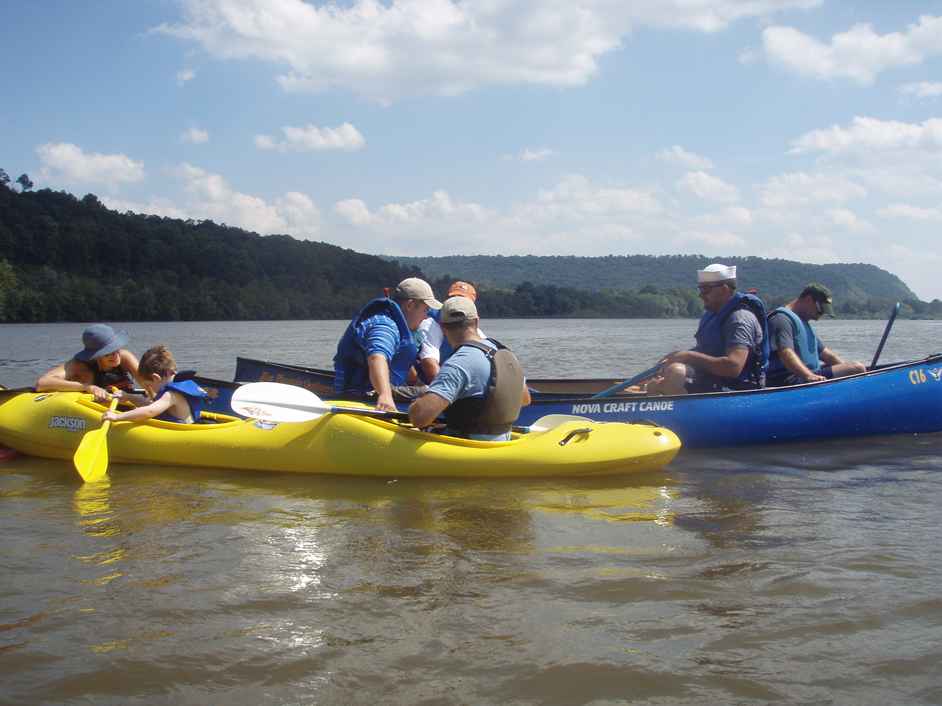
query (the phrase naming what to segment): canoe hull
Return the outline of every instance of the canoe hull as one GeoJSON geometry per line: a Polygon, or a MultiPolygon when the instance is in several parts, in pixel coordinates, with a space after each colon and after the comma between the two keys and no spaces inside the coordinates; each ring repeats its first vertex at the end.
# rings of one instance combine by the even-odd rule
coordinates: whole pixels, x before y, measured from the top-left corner
{"type": "MultiPolygon", "coordinates": [[[[569,421],[550,431],[524,435],[511,442],[481,442],[431,435],[387,421],[350,414],[334,414],[304,423],[279,424],[232,418],[213,424],[185,425],[153,420],[142,423],[114,423],[107,437],[111,463],[155,464],[363,476],[432,477],[575,476],[616,474],[659,470],[677,454],[680,444],[673,432],[646,425],[602,424],[569,421]],[[573,437],[565,445],[558,443],[568,435],[573,437]]],[[[85,432],[98,428],[104,407],[77,393],[21,393],[0,397],[0,443],[30,455],[70,460],[85,432]]]]}
{"type": "MultiPolygon", "coordinates": [[[[524,426],[547,414],[572,414],[600,421],[651,421],[675,431],[686,448],[730,446],[902,433],[942,432],[942,355],[933,355],[921,360],[886,365],[860,375],[784,388],[666,397],[621,395],[594,399],[592,395],[618,381],[608,379],[588,380],[529,380],[534,401],[522,410],[517,423],[524,426]]],[[[251,373],[271,379],[282,374],[284,381],[308,387],[331,385],[330,371],[239,359],[240,381],[251,381],[251,373]]]]}

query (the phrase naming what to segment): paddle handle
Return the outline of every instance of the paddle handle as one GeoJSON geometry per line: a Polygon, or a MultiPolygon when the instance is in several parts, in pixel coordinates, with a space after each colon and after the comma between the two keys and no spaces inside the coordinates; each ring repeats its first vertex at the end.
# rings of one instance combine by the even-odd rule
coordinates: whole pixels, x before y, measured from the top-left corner
{"type": "Polygon", "coordinates": [[[657,373],[661,366],[658,364],[642,372],[627,380],[621,382],[591,396],[593,398],[608,397],[613,395],[625,388],[647,379],[657,373]]]}
{"type": "Polygon", "coordinates": [[[899,311],[901,306],[900,302],[896,302],[891,313],[880,342],[871,363],[870,368],[871,369],[875,368],[891,329],[899,311]]]}

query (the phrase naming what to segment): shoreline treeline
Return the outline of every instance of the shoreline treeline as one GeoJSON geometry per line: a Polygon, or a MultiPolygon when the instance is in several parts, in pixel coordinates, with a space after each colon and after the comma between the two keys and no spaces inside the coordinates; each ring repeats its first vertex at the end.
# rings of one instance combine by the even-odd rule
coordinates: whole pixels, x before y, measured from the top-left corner
{"type": "MultiPolygon", "coordinates": [[[[4,171],[0,174],[0,225],[0,323],[78,321],[346,319],[384,286],[391,286],[406,276],[423,274],[419,267],[318,242],[300,241],[286,235],[262,236],[223,224],[111,211],[93,193],[79,199],[69,193],[47,190],[32,191],[32,183],[26,175],[16,180],[20,190],[14,189],[4,171]]],[[[634,289],[609,287],[598,291],[523,280],[511,286],[480,286],[479,304],[488,317],[695,318],[703,311],[694,287],[668,286],[646,283],[634,289]]],[[[868,297],[835,302],[840,317],[884,318],[893,301],[889,297],[868,297]]],[[[913,298],[906,300],[901,316],[942,319],[942,302],[925,303],[913,298]]],[[[429,278],[437,292],[443,293],[452,279],[474,280],[473,270],[466,269],[429,278]]],[[[771,308],[791,297],[761,292],[771,308]]]]}

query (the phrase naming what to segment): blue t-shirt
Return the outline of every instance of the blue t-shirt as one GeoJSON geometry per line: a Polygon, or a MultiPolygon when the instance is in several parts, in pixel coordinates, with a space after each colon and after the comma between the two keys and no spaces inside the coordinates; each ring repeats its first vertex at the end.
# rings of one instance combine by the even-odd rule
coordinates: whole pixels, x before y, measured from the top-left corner
{"type": "Polygon", "coordinates": [[[377,314],[362,321],[357,327],[358,336],[361,340],[366,357],[378,353],[384,355],[387,361],[391,360],[398,349],[400,338],[399,330],[395,322],[388,316],[384,314],[377,314]]]}
{"type": "MultiPolygon", "coordinates": [[[[490,378],[491,370],[491,363],[482,352],[470,346],[465,346],[460,348],[443,363],[439,373],[429,386],[429,392],[434,393],[451,403],[464,398],[481,398],[485,396],[490,378]]],[[[501,434],[470,434],[467,438],[490,441],[504,441],[510,438],[509,432],[501,434]]],[[[484,340],[484,344],[491,348],[497,349],[490,341],[484,340]]]]}

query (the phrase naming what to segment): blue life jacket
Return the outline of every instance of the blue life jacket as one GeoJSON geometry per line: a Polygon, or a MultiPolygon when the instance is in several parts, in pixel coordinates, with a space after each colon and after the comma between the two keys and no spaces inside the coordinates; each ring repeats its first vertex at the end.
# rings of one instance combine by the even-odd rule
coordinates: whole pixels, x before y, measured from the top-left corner
{"type": "Polygon", "coordinates": [[[403,313],[398,304],[391,299],[383,297],[372,300],[354,316],[339,342],[333,362],[335,371],[334,390],[337,394],[347,392],[367,393],[372,390],[367,361],[367,357],[359,329],[360,324],[372,316],[380,314],[388,316],[397,326],[400,340],[397,349],[389,363],[390,381],[392,386],[404,384],[409,370],[415,361],[418,351],[403,313]]]}
{"type": "Polygon", "coordinates": [[[723,337],[722,327],[729,316],[734,312],[741,309],[748,309],[756,316],[762,331],[762,341],[750,350],[745,364],[737,379],[724,378],[699,371],[697,375],[698,387],[719,390],[724,388],[737,389],[750,389],[764,386],[769,357],[769,346],[766,308],[762,300],[753,294],[735,292],[731,298],[719,312],[705,312],[701,318],[695,337],[698,345],[693,350],[715,357],[725,356],[727,351],[727,342],[723,337]]]}
{"type": "MultiPolygon", "coordinates": [[[[813,372],[818,372],[821,367],[821,362],[818,354],[819,350],[819,341],[810,323],[804,321],[788,307],[779,307],[770,314],[769,318],[778,314],[783,314],[787,316],[791,324],[796,353],[806,367],[813,372]]],[[[780,358],[778,351],[772,351],[768,371],[769,378],[784,376],[789,372],[780,358]]]]}
{"type": "MultiPolygon", "coordinates": [[[[439,347],[439,367],[455,352],[444,333],[441,345],[439,347]]],[[[430,384],[432,380],[428,379],[421,365],[421,361],[417,357],[415,363],[415,368],[420,379],[426,384],[430,384]]],[[[429,309],[428,317],[432,319],[440,325],[440,310],[435,310],[429,309]]]]}
{"type": "MultiPolygon", "coordinates": [[[[161,387],[157,394],[156,399],[160,398],[167,392],[172,390],[183,395],[188,403],[194,423],[198,421],[204,404],[204,400],[208,397],[208,393],[196,384],[195,380],[189,379],[187,380],[178,382],[174,380],[161,387]]],[[[186,423],[180,419],[172,415],[169,409],[156,418],[161,420],[180,423],[186,423]]]]}

